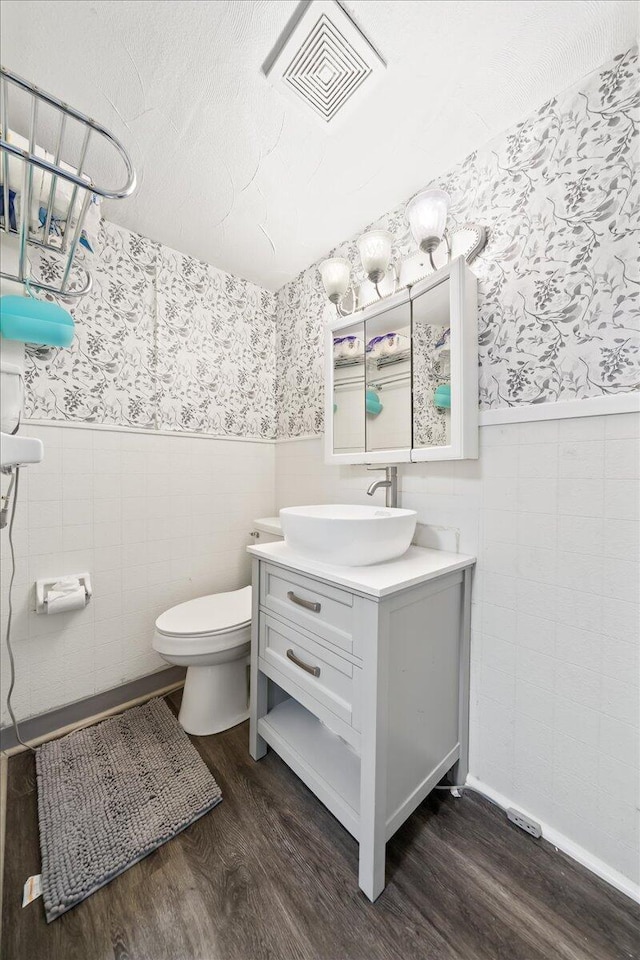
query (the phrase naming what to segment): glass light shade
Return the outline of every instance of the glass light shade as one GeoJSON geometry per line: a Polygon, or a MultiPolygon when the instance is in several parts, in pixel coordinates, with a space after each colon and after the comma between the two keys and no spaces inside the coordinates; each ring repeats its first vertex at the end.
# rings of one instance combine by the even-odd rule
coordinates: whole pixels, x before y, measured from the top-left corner
{"type": "Polygon", "coordinates": [[[349,261],[344,258],[336,257],[322,261],[318,267],[327,297],[332,303],[336,304],[340,302],[346,294],[349,288],[351,267],[349,261]]]}
{"type": "Polygon", "coordinates": [[[442,190],[435,189],[424,191],[416,195],[407,205],[406,214],[413,236],[420,249],[430,254],[437,248],[443,237],[445,229],[450,199],[448,194],[442,190]]]}
{"type": "Polygon", "coordinates": [[[357,242],[363,268],[369,279],[374,283],[378,283],[385,275],[391,259],[392,239],[392,234],[388,231],[381,229],[374,229],[360,236],[357,242]]]}

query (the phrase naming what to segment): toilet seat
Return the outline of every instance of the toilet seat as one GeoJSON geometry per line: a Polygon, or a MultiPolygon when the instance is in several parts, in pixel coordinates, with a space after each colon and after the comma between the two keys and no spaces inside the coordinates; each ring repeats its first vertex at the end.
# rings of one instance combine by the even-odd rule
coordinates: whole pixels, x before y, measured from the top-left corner
{"type": "Polygon", "coordinates": [[[234,591],[214,594],[198,598],[176,605],[160,615],[156,621],[156,630],[164,635],[177,637],[215,635],[245,625],[251,621],[251,585],[234,591]]]}
{"type": "Polygon", "coordinates": [[[224,651],[247,642],[250,638],[251,608],[251,585],[239,590],[205,596],[174,606],[160,615],[156,621],[156,630],[153,645],[158,653],[188,655],[224,651]]]}

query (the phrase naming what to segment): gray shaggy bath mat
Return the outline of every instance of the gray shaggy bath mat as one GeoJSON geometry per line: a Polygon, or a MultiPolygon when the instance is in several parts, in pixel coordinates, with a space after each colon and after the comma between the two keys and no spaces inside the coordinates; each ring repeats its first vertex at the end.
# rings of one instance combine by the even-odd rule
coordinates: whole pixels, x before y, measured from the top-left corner
{"type": "Polygon", "coordinates": [[[36,758],[43,897],[47,923],[66,912],[190,825],[222,800],[220,788],[164,700],[155,699],[95,725],[40,746],[36,758]]]}

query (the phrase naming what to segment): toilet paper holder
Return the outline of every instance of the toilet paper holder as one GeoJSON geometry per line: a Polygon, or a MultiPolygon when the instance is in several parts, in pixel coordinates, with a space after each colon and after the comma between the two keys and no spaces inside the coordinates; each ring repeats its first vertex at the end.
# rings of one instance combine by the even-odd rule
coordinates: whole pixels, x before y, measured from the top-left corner
{"type": "Polygon", "coordinates": [[[84,588],[86,607],[92,596],[92,588],[90,576],[88,572],[77,574],[68,574],[63,576],[40,579],[36,581],[36,613],[45,615],[48,611],[48,596],[58,584],[70,583],[77,580],[79,586],[84,588]]]}

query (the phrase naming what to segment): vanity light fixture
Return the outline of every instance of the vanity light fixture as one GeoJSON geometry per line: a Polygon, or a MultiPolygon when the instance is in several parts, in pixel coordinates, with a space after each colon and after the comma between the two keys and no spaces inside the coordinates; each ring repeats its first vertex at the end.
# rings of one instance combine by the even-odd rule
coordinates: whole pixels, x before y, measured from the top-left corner
{"type": "Polygon", "coordinates": [[[322,261],[318,268],[321,276],[327,298],[340,310],[340,305],[350,288],[351,265],[347,259],[339,257],[334,257],[322,261]]]}
{"type": "Polygon", "coordinates": [[[430,189],[419,193],[409,202],[406,208],[406,215],[413,236],[420,249],[429,255],[431,265],[435,270],[435,265],[433,261],[433,253],[446,235],[445,231],[450,199],[447,193],[438,189],[430,189]]]}
{"type": "Polygon", "coordinates": [[[358,237],[357,244],[363,269],[369,280],[377,287],[386,274],[391,260],[393,236],[389,231],[382,229],[373,229],[358,237]]]}
{"type": "Polygon", "coordinates": [[[374,288],[379,300],[392,294],[402,287],[412,285],[430,273],[437,270],[459,256],[464,256],[467,263],[471,262],[485,246],[488,234],[483,226],[475,223],[465,223],[451,230],[446,228],[450,197],[444,190],[430,189],[419,192],[407,204],[405,214],[412,235],[420,251],[396,262],[392,258],[393,236],[389,231],[377,228],[365,232],[356,241],[364,275],[352,282],[350,262],[345,258],[335,257],[320,262],[319,269],[327,298],[336,306],[338,314],[344,316],[361,309],[371,302],[371,291],[365,282],[365,277],[374,288]],[[393,287],[382,292],[379,286],[388,273],[393,277],[393,287]],[[424,253],[428,259],[428,267],[425,262],[424,253]]]}

